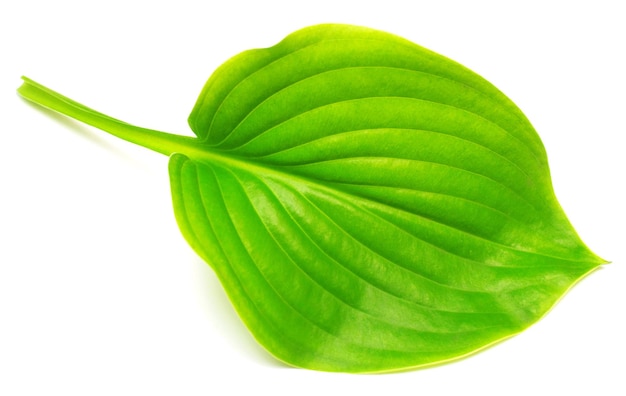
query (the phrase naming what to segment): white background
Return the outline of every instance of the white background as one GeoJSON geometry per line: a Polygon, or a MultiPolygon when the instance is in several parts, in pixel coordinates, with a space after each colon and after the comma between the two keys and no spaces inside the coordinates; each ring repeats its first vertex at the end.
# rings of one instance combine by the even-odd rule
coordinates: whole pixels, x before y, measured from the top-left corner
{"type": "Polygon", "coordinates": [[[626,32],[621,1],[558,2],[412,1],[305,1],[209,2],[21,0],[0,4],[0,395],[126,395],[289,394],[312,395],[356,394],[483,395],[571,394],[626,395],[624,304],[626,300],[624,157],[626,93],[624,53],[626,32]],[[15,94],[22,73],[96,110],[134,124],[176,133],[189,133],[185,120],[201,88],[213,70],[232,55],[250,48],[271,46],[296,29],[321,22],[341,22],[368,26],[395,33],[462,63],[487,78],[516,102],[535,126],[547,147],[557,196],[584,241],[601,256],[613,262],[580,282],[543,320],[520,335],[469,358],[435,368],[385,375],[329,374],[285,367],[258,346],[237,318],[210,268],[193,253],[178,231],[171,208],[166,158],[28,104],[15,94]]]}

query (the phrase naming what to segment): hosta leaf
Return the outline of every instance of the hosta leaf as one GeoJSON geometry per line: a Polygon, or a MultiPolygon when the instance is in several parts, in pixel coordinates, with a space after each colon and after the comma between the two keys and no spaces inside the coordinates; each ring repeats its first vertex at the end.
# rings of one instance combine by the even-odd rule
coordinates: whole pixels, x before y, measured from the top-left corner
{"type": "Polygon", "coordinates": [[[582,243],[554,197],[543,144],[523,113],[491,84],[461,65],[398,37],[370,29],[340,25],[320,25],[298,31],[274,47],[244,52],[223,64],[206,83],[188,121],[198,138],[187,138],[130,126],[72,101],[26,78],[19,92],[27,98],[129,140],[171,156],[169,168],[175,214],[183,234],[193,248],[213,267],[241,318],[259,342],[276,357],[292,365],[322,370],[361,372],[384,371],[432,364],[461,357],[522,331],[543,316],[576,281],[604,262],[582,243]]]}

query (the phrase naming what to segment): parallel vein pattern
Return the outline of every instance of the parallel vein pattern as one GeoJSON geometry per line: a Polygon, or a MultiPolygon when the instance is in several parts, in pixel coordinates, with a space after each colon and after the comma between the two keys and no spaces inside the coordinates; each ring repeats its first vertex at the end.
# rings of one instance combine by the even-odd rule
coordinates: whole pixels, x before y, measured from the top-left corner
{"type": "Polygon", "coordinates": [[[297,366],[336,371],[381,371],[420,366],[458,358],[519,332],[538,320],[571,285],[602,262],[583,245],[558,205],[551,186],[545,151],[535,131],[516,106],[488,82],[456,63],[390,34],[359,28],[328,24],[298,31],[273,48],[247,51],[224,64],[207,83],[188,121],[207,149],[232,159],[226,164],[174,154],[170,164],[174,202],[181,229],[195,250],[212,265],[241,316],[261,344],[280,359],[297,366]]]}

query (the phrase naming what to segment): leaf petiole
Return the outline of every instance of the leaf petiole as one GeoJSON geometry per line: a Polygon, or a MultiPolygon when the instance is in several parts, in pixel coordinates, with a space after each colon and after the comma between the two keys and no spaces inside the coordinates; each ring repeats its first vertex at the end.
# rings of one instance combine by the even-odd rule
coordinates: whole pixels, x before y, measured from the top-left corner
{"type": "Polygon", "coordinates": [[[102,130],[122,139],[163,154],[168,155],[175,153],[188,153],[199,148],[200,144],[196,138],[177,135],[135,126],[105,115],[66,97],[28,78],[23,76],[23,84],[16,90],[22,97],[34,103],[66,115],[102,130]]]}

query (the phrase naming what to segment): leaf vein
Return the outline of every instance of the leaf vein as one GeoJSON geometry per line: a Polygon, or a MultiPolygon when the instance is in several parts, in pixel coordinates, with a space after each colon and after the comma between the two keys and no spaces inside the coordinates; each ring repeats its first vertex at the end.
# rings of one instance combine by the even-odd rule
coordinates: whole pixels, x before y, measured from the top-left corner
{"type": "MultiPolygon", "coordinates": [[[[384,95],[385,96],[376,96],[361,98],[341,100],[308,109],[276,124],[262,131],[249,140],[238,146],[227,149],[221,149],[226,152],[237,150],[269,133],[292,120],[306,116],[317,111],[341,104],[374,99],[397,99],[427,103],[429,103],[449,108],[457,111],[466,113],[483,120],[511,137],[511,139],[518,142],[523,148],[527,150],[534,159],[541,162],[536,154],[528,144],[510,133],[510,132],[494,122],[480,115],[464,109],[431,100],[408,97],[384,95]]],[[[224,140],[218,143],[214,146],[219,146],[224,140]]]]}
{"type": "MultiPolygon", "coordinates": [[[[253,107],[233,128],[230,133],[215,145],[220,145],[226,140],[260,107],[267,102],[281,93],[299,84],[302,84],[319,76],[343,70],[364,69],[383,69],[408,71],[413,73],[426,75],[438,79],[446,80],[465,87],[485,98],[490,102],[500,106],[496,100],[475,87],[466,84],[460,81],[444,76],[420,70],[394,66],[375,65],[373,66],[351,66],[334,68],[315,73],[299,80],[293,82],[273,92],[268,96],[253,107]]],[[[524,121],[520,116],[504,106],[503,107],[507,114],[511,115],[519,120],[524,121]]],[[[495,121],[490,119],[485,118],[509,133],[509,131],[495,121]]],[[[480,114],[456,106],[452,106],[459,109],[465,110],[480,117],[480,114]]],[[[407,96],[407,98],[426,100],[417,97],[407,96]]],[[[446,105],[445,103],[434,101],[429,102],[446,105]]],[[[382,97],[380,96],[367,96],[370,97],[382,97]]]]}

